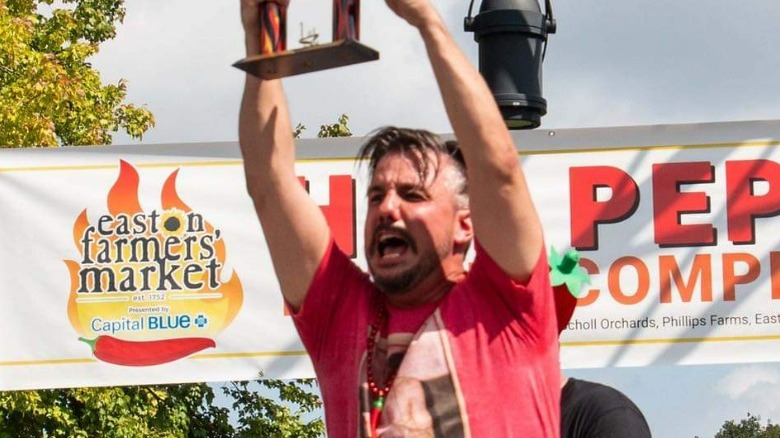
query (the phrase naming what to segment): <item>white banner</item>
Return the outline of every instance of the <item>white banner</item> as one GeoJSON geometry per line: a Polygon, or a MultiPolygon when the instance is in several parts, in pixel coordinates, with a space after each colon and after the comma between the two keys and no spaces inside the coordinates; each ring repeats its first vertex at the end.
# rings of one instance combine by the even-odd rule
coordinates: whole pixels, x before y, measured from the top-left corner
{"type": "MultiPolygon", "coordinates": [[[[0,390],[250,379],[260,377],[285,378],[314,376],[284,307],[259,225],[247,194],[236,144],[189,144],[44,150],[0,150],[0,324],[6,336],[0,347],[0,390]]],[[[755,362],[780,360],[780,237],[780,121],[675,126],[522,132],[514,134],[549,243],[559,250],[576,247],[592,277],[568,328],[561,337],[564,367],[636,366],[654,364],[755,362]]],[[[363,172],[351,159],[362,139],[302,140],[296,172],[326,215],[339,245],[362,265],[362,222],[365,212],[363,172]]]]}

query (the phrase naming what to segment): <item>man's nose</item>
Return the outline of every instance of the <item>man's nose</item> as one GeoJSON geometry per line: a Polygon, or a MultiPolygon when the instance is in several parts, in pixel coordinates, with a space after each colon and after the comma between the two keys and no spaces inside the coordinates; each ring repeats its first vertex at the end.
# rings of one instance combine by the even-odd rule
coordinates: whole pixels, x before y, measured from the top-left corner
{"type": "Polygon", "coordinates": [[[385,195],[380,204],[378,210],[381,216],[385,220],[389,220],[390,222],[394,222],[400,219],[400,199],[394,191],[388,191],[385,195]]]}

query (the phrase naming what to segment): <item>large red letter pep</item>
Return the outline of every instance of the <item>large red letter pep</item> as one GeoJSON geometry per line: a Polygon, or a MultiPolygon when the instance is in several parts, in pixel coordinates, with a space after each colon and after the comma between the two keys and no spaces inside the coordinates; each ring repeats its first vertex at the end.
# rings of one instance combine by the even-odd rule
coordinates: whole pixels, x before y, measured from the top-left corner
{"type": "Polygon", "coordinates": [[[653,202],[655,241],[660,247],[677,246],[691,246],[714,245],[716,241],[716,229],[710,224],[682,224],[682,215],[686,213],[706,213],[710,211],[710,198],[703,192],[681,192],[681,186],[685,184],[714,182],[714,172],[712,166],[709,162],[682,162],[653,164],[653,202]]]}
{"type": "Polygon", "coordinates": [[[569,169],[570,185],[570,213],[571,221],[570,226],[572,246],[579,250],[593,250],[598,249],[598,224],[620,222],[633,214],[639,204],[639,191],[635,181],[625,172],[617,168],[608,166],[593,166],[589,167],[573,167],[569,169]],[[611,189],[611,199],[599,201],[596,194],[599,188],[611,189]]]}
{"type": "Polygon", "coordinates": [[[761,159],[763,160],[743,160],[726,162],[728,232],[728,239],[735,244],[755,244],[755,227],[754,220],[758,217],[770,217],[780,214],[780,165],[774,161],[761,159]],[[760,196],[755,193],[755,184],[758,180],[768,184],[768,191],[760,196]]]}

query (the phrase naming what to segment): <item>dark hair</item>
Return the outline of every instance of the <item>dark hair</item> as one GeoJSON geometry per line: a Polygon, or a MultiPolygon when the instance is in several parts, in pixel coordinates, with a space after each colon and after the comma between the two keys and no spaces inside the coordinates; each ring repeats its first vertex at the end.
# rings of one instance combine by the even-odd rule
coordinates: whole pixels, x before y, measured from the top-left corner
{"type": "Polygon", "coordinates": [[[357,160],[368,160],[369,177],[372,177],[380,160],[385,156],[391,153],[400,153],[411,161],[420,176],[420,180],[424,182],[430,168],[433,168],[435,175],[439,170],[440,158],[444,156],[450,157],[463,177],[464,183],[460,190],[461,194],[466,192],[466,165],[461,151],[456,140],[443,141],[438,135],[422,129],[401,128],[392,126],[386,126],[373,132],[369,139],[362,145],[357,155],[357,160]],[[429,156],[428,151],[434,152],[434,157],[429,156]]]}

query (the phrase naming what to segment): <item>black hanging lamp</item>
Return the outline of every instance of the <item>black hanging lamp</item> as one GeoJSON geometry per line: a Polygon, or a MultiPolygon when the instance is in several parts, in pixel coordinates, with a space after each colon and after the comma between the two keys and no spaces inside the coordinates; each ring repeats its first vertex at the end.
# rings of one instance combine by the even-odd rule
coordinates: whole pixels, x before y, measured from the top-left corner
{"type": "Polygon", "coordinates": [[[472,0],[463,26],[467,32],[474,32],[474,37],[479,47],[479,70],[494,96],[509,129],[534,129],[541,125],[541,117],[547,113],[547,103],[542,94],[542,63],[545,55],[548,35],[556,32],[556,23],[553,17],[551,0],[545,0],[545,13],[542,13],[538,0],[483,0],[478,14],[472,18],[473,0],[472,0]]]}

